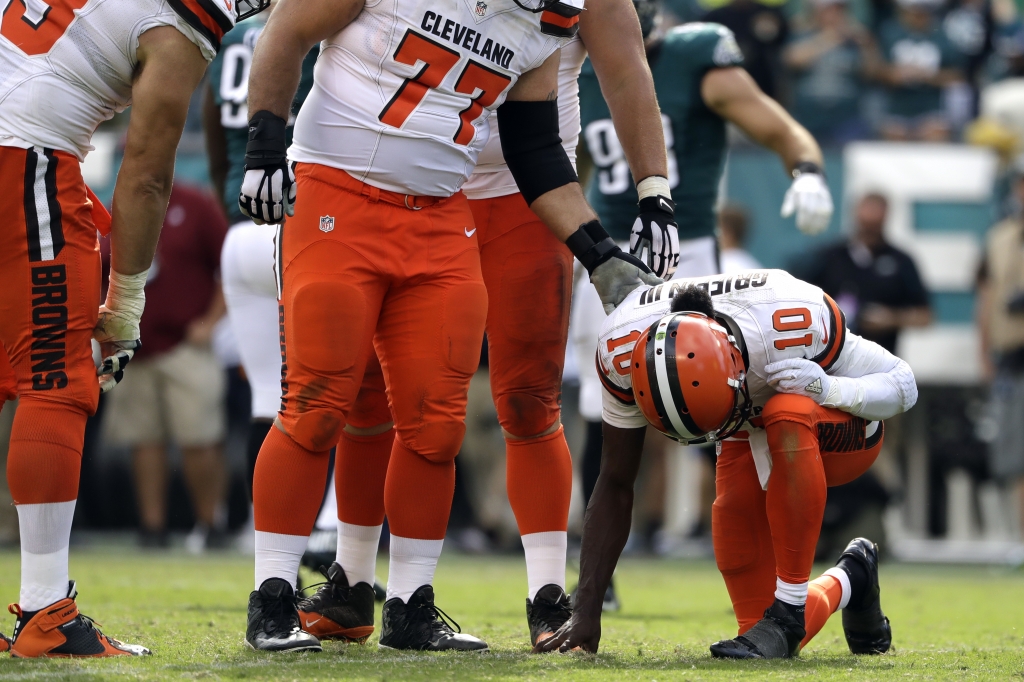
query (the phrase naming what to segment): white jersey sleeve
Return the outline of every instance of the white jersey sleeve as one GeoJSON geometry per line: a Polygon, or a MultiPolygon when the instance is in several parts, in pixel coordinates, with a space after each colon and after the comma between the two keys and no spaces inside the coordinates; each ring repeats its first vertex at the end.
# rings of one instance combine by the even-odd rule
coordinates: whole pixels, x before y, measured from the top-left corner
{"type": "MultiPolygon", "coordinates": [[[[586,58],[586,51],[581,40],[577,37],[561,48],[558,82],[559,131],[563,147],[574,168],[576,164],[576,153],[581,127],[578,79],[582,65],[586,58]]],[[[491,114],[488,120],[490,135],[478,158],[478,162],[472,174],[462,188],[469,199],[484,199],[518,193],[519,189],[504,160],[498,131],[497,112],[491,114]]]]}
{"type": "Polygon", "coordinates": [[[207,60],[212,60],[219,48],[222,35],[233,26],[234,12],[231,0],[12,0],[4,11],[0,25],[0,145],[27,148],[35,146],[69,152],[82,160],[93,148],[89,142],[98,125],[131,105],[132,84],[138,62],[136,56],[140,35],[158,26],[173,26],[198,46],[207,60]]]}
{"type": "Polygon", "coordinates": [[[520,75],[539,66],[569,39],[542,34],[540,16],[521,9],[513,0],[370,0],[352,23],[323,43],[314,74],[314,84],[297,117],[289,156],[293,161],[316,163],[344,170],[359,180],[378,188],[405,194],[448,197],[461,189],[490,135],[489,116],[501,103],[520,75]]]}
{"type": "Polygon", "coordinates": [[[879,345],[849,332],[842,353],[829,373],[834,376],[834,389],[828,394],[826,404],[869,420],[884,420],[906,411],[916,404],[918,393],[916,382],[912,370],[906,362],[890,353],[879,345]]]}

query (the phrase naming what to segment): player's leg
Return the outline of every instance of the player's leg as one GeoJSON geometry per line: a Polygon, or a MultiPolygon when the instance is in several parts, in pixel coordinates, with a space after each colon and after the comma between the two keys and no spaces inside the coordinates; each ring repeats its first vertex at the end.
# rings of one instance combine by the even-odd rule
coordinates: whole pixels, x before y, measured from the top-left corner
{"type": "MultiPolygon", "coordinates": [[[[881,608],[878,574],[878,549],[874,543],[864,538],[857,538],[851,541],[835,566],[810,584],[806,613],[806,636],[802,645],[807,644],[835,611],[842,609],[844,632],[852,653],[885,653],[891,644],[891,627],[881,608]]],[[[867,471],[880,453],[885,426],[879,422],[870,422],[838,410],[809,405],[827,482],[830,487],[850,482],[867,471]]]]}
{"type": "Polygon", "coordinates": [[[77,496],[86,418],[97,410],[99,390],[90,344],[100,298],[100,261],[96,233],[78,162],[72,155],[48,150],[0,147],[0,181],[14,190],[0,194],[0,213],[7,218],[0,240],[0,337],[16,376],[20,402],[12,427],[7,469],[8,485],[18,512],[21,538],[21,587],[12,652],[17,657],[58,656],[101,656],[143,654],[149,651],[102,636],[77,610],[75,583],[68,578],[69,539],[77,496]]]}
{"type": "Polygon", "coordinates": [[[229,319],[238,343],[241,360],[251,391],[251,421],[247,442],[247,480],[251,497],[252,480],[256,457],[280,406],[281,387],[280,310],[274,273],[274,246],[276,226],[243,222],[232,227],[225,239],[221,256],[222,283],[229,319]]]}
{"type": "Polygon", "coordinates": [[[556,632],[572,613],[565,592],[565,573],[568,514],[572,487],[572,460],[560,422],[560,396],[572,284],[572,254],[531,211],[518,193],[513,195],[471,202],[481,241],[481,264],[488,295],[487,331],[491,389],[506,442],[506,478],[509,501],[519,528],[525,552],[528,584],[527,610],[531,644],[556,632]]]}
{"type": "Polygon", "coordinates": [[[462,194],[416,212],[392,207],[387,237],[408,250],[408,257],[403,260],[404,276],[391,285],[382,308],[375,344],[384,372],[397,431],[387,473],[384,502],[391,533],[389,575],[380,646],[407,649],[486,649],[486,644],[474,637],[456,634],[442,622],[433,605],[433,578],[446,530],[455,484],[454,460],[464,436],[468,382],[478,366],[486,316],[487,303],[476,240],[464,227],[474,222],[462,194]]]}
{"type": "Polygon", "coordinates": [[[259,453],[254,474],[253,495],[256,536],[256,590],[250,597],[250,617],[246,640],[253,647],[266,650],[320,649],[317,638],[300,631],[294,591],[299,563],[318,512],[326,482],[330,448],[337,443],[360,382],[386,284],[374,264],[382,262],[384,244],[370,238],[363,227],[377,220],[376,205],[329,183],[334,172],[321,166],[300,165],[297,170],[300,194],[304,197],[282,231],[282,305],[284,310],[282,408],[259,453]],[[346,217],[331,231],[323,232],[318,228],[323,215],[346,217]],[[288,615],[275,618],[276,610],[288,615]]]}
{"type": "Polygon", "coordinates": [[[737,620],[739,634],[743,634],[759,621],[768,607],[772,604],[775,585],[775,558],[765,504],[766,493],[761,487],[748,445],[745,441],[727,441],[722,444],[716,467],[716,497],[712,511],[712,534],[716,563],[725,581],[737,620]]]}
{"type": "Polygon", "coordinates": [[[298,606],[304,629],[320,638],[363,642],[373,631],[375,591],[374,587],[376,559],[384,517],[384,487],[395,431],[388,403],[382,369],[373,349],[368,356],[359,392],[336,448],[334,491],[336,496],[337,528],[336,561],[326,569],[326,581],[314,595],[300,601],[298,606]]]}

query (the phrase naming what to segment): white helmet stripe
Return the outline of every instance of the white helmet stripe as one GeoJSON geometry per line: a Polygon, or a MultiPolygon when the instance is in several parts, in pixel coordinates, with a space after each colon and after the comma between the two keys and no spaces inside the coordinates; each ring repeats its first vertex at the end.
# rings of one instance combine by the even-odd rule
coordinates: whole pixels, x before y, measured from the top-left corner
{"type": "Polygon", "coordinates": [[[665,316],[659,323],[654,335],[655,353],[655,368],[659,391],[665,410],[666,415],[671,423],[674,431],[683,438],[696,438],[683,424],[673,399],[666,366],[667,351],[666,346],[667,328],[673,316],[665,316]]]}

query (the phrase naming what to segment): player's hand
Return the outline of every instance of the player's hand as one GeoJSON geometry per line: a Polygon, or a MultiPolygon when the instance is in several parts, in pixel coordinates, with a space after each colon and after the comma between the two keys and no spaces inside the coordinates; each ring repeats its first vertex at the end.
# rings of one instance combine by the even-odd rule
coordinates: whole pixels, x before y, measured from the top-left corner
{"type": "Polygon", "coordinates": [[[553,635],[546,639],[538,641],[533,650],[536,654],[558,650],[562,654],[578,649],[591,653],[597,653],[601,636],[601,627],[600,616],[593,618],[575,611],[568,621],[553,635]]]}
{"type": "Polygon", "coordinates": [[[632,256],[620,251],[595,268],[590,278],[598,293],[606,314],[610,314],[634,289],[645,284],[653,286],[664,282],[649,271],[646,264],[632,256]]]}
{"type": "Polygon", "coordinates": [[[92,336],[99,343],[103,359],[97,373],[101,393],[106,393],[122,380],[124,370],[140,346],[140,322],[145,303],[145,285],[149,270],[133,275],[122,275],[111,269],[106,301],[99,309],[98,320],[92,336]]]}
{"type": "Polygon", "coordinates": [[[825,372],[818,364],[803,358],[791,358],[766,365],[765,370],[768,384],[778,392],[805,396],[812,399],[819,404],[826,404],[830,395],[835,380],[829,376],[825,372]]]}
{"type": "Polygon", "coordinates": [[[640,200],[639,205],[640,213],[633,225],[630,237],[630,253],[645,262],[655,275],[666,279],[670,278],[677,268],[679,260],[679,248],[678,227],[674,217],[674,202],[663,196],[651,196],[640,200]]]}
{"type": "MultiPolygon", "coordinates": [[[[824,178],[819,169],[802,172],[797,170],[797,175],[785,196],[781,210],[781,217],[787,218],[795,214],[797,228],[806,235],[816,235],[826,230],[831,220],[834,209],[832,197],[824,178]]],[[[804,164],[810,167],[814,164],[804,164]]]]}
{"type": "Polygon", "coordinates": [[[293,165],[288,162],[285,132],[286,120],[266,111],[259,111],[249,120],[249,140],[247,144],[244,167],[245,172],[238,200],[240,211],[258,224],[283,222],[285,216],[293,216],[296,197],[296,184],[293,165]]]}

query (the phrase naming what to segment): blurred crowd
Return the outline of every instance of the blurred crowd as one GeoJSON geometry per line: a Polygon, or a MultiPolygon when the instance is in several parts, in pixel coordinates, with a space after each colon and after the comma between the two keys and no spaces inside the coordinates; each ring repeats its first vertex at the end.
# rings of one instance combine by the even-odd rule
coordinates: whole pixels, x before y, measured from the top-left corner
{"type": "MultiPolygon", "coordinates": [[[[249,391],[227,323],[219,278],[220,250],[229,226],[219,204],[206,189],[179,184],[173,193],[149,283],[142,335],[145,343],[119,388],[103,400],[87,431],[76,528],[136,528],[142,546],[168,547],[173,530],[185,535],[185,547],[197,552],[251,541],[251,518],[245,480],[245,434],[249,419],[249,391]]],[[[734,31],[749,72],[765,92],[778,100],[829,149],[857,140],[966,141],[994,146],[1009,164],[1024,137],[1024,10],[1019,0],[764,0],[665,0],[669,23],[700,20],[722,23],[734,31]]],[[[981,390],[985,428],[970,436],[987,444],[969,466],[957,459],[936,474],[935,496],[943,497],[948,470],[967,466],[976,480],[994,481],[1016,508],[1007,526],[1018,538],[1024,517],[1024,174],[1014,173],[1007,217],[990,230],[978,283],[978,318],[986,385],[981,390]]],[[[887,196],[871,192],[850,204],[846,237],[792,263],[791,273],[823,288],[842,307],[851,329],[896,353],[900,331],[932,323],[928,293],[912,257],[886,240],[887,196]]],[[[519,538],[505,494],[503,439],[488,389],[486,345],[471,389],[467,437],[457,464],[456,498],[451,519],[451,541],[469,551],[510,548],[519,538]]],[[[714,459],[708,452],[679,453],[660,444],[648,448],[635,517],[633,549],[684,552],[688,541],[708,547],[714,459]]],[[[887,429],[887,449],[872,472],[854,483],[830,490],[821,551],[834,554],[833,544],[853,533],[881,537],[883,510],[902,493],[907,471],[905,432],[898,419],[887,429]]],[[[584,471],[582,451],[588,429],[600,428],[579,416],[572,359],[564,376],[563,419],[577,469],[570,530],[580,531],[585,490],[596,473],[584,471]]],[[[725,205],[719,211],[719,242],[723,272],[760,267],[756,256],[745,249],[748,233],[755,228],[743,206],[725,205]]],[[[5,487],[0,484],[0,544],[16,542],[17,524],[5,487]]],[[[0,466],[4,465],[13,403],[0,412],[0,466]]],[[[930,525],[934,533],[945,529],[939,521],[930,525]]]]}

